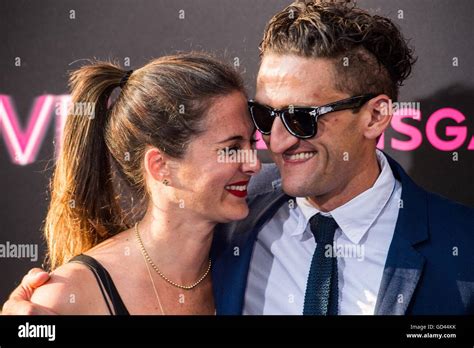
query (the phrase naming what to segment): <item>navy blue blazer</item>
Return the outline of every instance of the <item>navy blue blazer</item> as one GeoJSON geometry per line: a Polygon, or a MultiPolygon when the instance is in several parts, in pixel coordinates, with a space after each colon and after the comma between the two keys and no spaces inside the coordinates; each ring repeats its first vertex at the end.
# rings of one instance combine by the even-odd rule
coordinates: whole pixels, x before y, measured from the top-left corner
{"type": "MultiPolygon", "coordinates": [[[[387,258],[375,309],[376,315],[461,315],[474,314],[474,209],[467,207],[426,191],[414,183],[398,163],[386,155],[395,178],[401,182],[403,206],[400,210],[387,258]]],[[[242,314],[248,272],[255,241],[264,223],[270,219],[282,205],[293,199],[282,191],[278,170],[274,164],[267,164],[251,182],[248,199],[250,210],[249,216],[243,220],[227,224],[218,225],[215,231],[211,254],[213,265],[212,273],[213,287],[217,314],[230,315],[242,314]]]]}

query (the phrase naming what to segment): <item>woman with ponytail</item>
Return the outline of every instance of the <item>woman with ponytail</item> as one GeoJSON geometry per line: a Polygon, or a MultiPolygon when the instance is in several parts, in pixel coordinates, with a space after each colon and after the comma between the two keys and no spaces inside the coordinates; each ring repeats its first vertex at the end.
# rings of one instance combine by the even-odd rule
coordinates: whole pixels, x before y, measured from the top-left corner
{"type": "Polygon", "coordinates": [[[245,218],[248,212],[245,196],[248,180],[261,168],[258,161],[222,161],[222,154],[231,149],[252,150],[253,132],[242,81],[233,69],[204,54],[183,54],[155,59],[136,71],[125,71],[113,63],[99,62],[83,67],[71,74],[72,103],[81,103],[94,111],[93,115],[70,114],[67,119],[62,146],[51,183],[51,201],[45,223],[45,234],[52,273],[49,282],[34,292],[31,301],[58,314],[214,314],[214,307],[210,274],[211,263],[209,255],[214,225],[245,218]],[[113,103],[110,98],[117,87],[118,95],[113,103]]]}

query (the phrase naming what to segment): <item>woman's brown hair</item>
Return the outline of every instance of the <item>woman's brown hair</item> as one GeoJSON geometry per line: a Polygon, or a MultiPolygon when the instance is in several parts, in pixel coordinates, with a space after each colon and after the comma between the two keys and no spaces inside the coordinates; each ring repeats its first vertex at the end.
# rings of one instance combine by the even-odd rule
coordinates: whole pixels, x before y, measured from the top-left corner
{"type": "Polygon", "coordinates": [[[69,114],[64,129],[61,152],[59,154],[51,183],[51,200],[45,223],[44,231],[48,247],[49,268],[54,269],[76,255],[88,250],[102,241],[131,226],[120,202],[121,198],[115,184],[114,174],[118,173],[135,194],[146,197],[147,193],[144,182],[142,161],[147,144],[158,148],[171,157],[182,158],[190,141],[203,130],[203,120],[215,97],[226,95],[234,91],[244,91],[243,82],[234,69],[205,54],[199,53],[190,53],[158,58],[132,73],[113,104],[109,106],[109,100],[113,90],[120,85],[127,73],[116,64],[108,62],[98,62],[82,67],[71,74],[70,81],[73,106],[80,102],[84,110],[94,110],[93,115],[69,114]]]}

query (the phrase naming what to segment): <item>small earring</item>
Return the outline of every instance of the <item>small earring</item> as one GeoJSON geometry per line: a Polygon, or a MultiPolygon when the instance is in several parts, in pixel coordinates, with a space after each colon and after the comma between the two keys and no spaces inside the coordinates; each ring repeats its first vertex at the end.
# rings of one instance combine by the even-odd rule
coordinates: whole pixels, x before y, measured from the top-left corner
{"type": "Polygon", "coordinates": [[[170,185],[169,184],[169,181],[166,179],[165,179],[161,182],[166,186],[170,185]]]}

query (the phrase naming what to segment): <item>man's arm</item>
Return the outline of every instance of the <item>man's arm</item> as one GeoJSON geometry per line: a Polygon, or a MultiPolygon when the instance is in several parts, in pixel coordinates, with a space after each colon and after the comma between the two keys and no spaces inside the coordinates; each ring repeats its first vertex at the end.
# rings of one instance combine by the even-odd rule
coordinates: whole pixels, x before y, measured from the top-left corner
{"type": "Polygon", "coordinates": [[[35,289],[46,283],[50,278],[48,273],[43,270],[38,268],[34,268],[23,278],[21,283],[11,294],[8,301],[3,306],[2,315],[55,315],[58,314],[40,305],[35,304],[31,302],[31,298],[35,289]]]}

